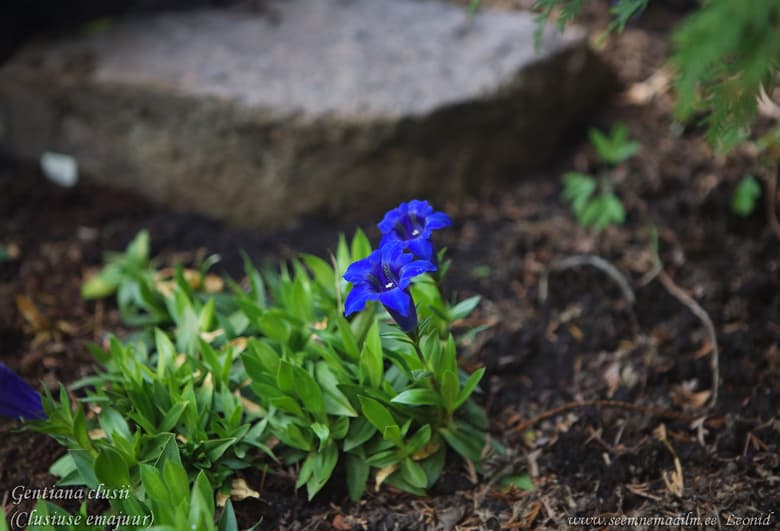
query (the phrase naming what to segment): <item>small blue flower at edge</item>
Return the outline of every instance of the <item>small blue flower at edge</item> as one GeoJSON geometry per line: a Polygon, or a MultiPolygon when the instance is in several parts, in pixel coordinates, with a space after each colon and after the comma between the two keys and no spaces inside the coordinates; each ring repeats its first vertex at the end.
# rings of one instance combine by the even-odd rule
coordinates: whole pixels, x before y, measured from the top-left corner
{"type": "Polygon", "coordinates": [[[39,393],[2,362],[0,364],[0,415],[16,419],[31,420],[38,420],[46,418],[39,393]]]}
{"type": "Polygon", "coordinates": [[[363,309],[368,301],[377,300],[383,305],[405,333],[410,332],[417,327],[417,313],[409,289],[411,280],[422,273],[436,271],[435,265],[428,260],[417,260],[409,253],[405,253],[405,247],[401,242],[391,241],[371,253],[368,257],[352,263],[345,272],[344,279],[354,285],[345,302],[345,315],[348,316],[363,309]]]}
{"type": "Polygon", "coordinates": [[[435,262],[434,250],[430,239],[433,231],[451,226],[452,222],[449,216],[442,212],[436,212],[427,201],[419,200],[412,200],[405,203],[401,203],[398,207],[387,212],[378,226],[383,235],[380,247],[391,241],[401,241],[407,249],[420,259],[435,262]]]}

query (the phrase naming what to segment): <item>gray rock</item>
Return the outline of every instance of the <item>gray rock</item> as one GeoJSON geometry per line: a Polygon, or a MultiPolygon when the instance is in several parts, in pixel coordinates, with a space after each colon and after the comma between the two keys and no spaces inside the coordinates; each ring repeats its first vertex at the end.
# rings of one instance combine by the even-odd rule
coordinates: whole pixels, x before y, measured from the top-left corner
{"type": "Polygon", "coordinates": [[[135,189],[161,202],[251,226],[274,226],[308,214],[375,213],[411,196],[457,196],[488,180],[511,178],[547,160],[559,147],[563,134],[605,95],[614,78],[588,47],[580,30],[561,35],[548,29],[539,54],[533,50],[533,14],[482,10],[470,21],[462,7],[428,0],[284,0],[274,3],[263,2],[261,10],[201,10],[121,19],[99,33],[74,36],[25,48],[0,70],[0,148],[17,156],[36,159],[46,150],[75,156],[82,171],[100,181],[135,189]]]}

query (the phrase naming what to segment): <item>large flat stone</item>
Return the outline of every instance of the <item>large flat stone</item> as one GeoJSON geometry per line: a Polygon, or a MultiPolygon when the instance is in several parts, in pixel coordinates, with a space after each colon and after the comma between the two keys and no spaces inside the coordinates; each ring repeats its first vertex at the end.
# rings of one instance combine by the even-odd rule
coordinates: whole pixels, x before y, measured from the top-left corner
{"type": "Polygon", "coordinates": [[[37,159],[44,150],[76,156],[80,168],[95,179],[135,189],[178,208],[198,211],[246,225],[269,226],[310,214],[379,211],[404,198],[460,194],[486,180],[505,179],[539,165],[554,154],[565,132],[604,96],[613,79],[578,30],[561,35],[548,29],[538,54],[533,44],[533,14],[482,10],[470,22],[465,10],[450,4],[424,0],[281,0],[258,11],[202,10],[120,19],[97,34],[71,36],[26,47],[0,70],[0,148],[18,156],[37,159]]]}

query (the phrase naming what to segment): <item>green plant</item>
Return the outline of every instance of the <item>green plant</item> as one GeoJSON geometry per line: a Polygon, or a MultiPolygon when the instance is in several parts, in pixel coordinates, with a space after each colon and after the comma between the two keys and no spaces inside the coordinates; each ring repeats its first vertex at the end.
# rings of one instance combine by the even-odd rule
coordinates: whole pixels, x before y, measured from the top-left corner
{"type": "Polygon", "coordinates": [[[385,484],[420,495],[437,480],[445,464],[448,447],[478,468],[487,448],[487,417],[471,398],[485,370],[467,374],[457,366],[457,341],[451,331],[452,324],[468,316],[479,302],[478,296],[453,304],[443,298],[438,282],[449,266],[442,250],[434,257],[430,231],[449,226],[450,219],[419,200],[391,211],[383,222],[389,226],[382,249],[375,251],[360,229],[349,243],[342,235],[330,263],[314,255],[302,255],[276,269],[259,270],[245,257],[246,280],[242,284],[207,273],[215,258],[206,259],[197,271],[179,267],[157,270],[149,255],[149,234],[139,233],[123,253],[109,255],[104,269],[84,284],[84,297],[94,298],[115,293],[122,317],[136,329],[122,341],[112,336],[105,345],[88,347],[99,365],[96,372],[54,395],[43,396],[45,418],[29,425],[56,438],[69,451],[51,467],[62,485],[83,485],[92,490],[101,484],[131,493],[126,499],[111,500],[109,514],[153,515],[158,529],[181,529],[186,521],[201,529],[212,529],[215,521],[214,491],[229,495],[238,473],[249,468],[266,468],[271,474],[294,464],[298,471],[297,487],[306,487],[310,499],[324,487],[341,461],[351,498],[360,499],[372,477],[376,489],[385,484]],[[400,289],[415,304],[410,310],[398,306],[393,290],[372,295],[345,272],[390,250],[407,277],[400,289]],[[406,248],[413,248],[435,261],[414,261],[406,248]],[[393,321],[403,318],[403,329],[393,321]]]}
{"type": "MultiPolygon", "coordinates": [[[[722,0],[706,0],[680,25],[673,35],[675,50],[671,62],[677,74],[675,84],[677,91],[677,114],[682,121],[702,115],[711,143],[722,151],[728,151],[748,136],[756,116],[758,98],[763,88],[770,92],[775,85],[780,62],[780,5],[774,0],[756,0],[745,2],[722,0]]],[[[539,12],[538,20],[540,32],[542,23],[556,14],[559,28],[574,20],[582,11],[585,0],[536,0],[535,7],[539,12]]],[[[622,30],[628,20],[648,6],[648,0],[616,0],[610,10],[614,18],[607,31],[622,30]]],[[[542,33],[537,32],[537,41],[542,33]]]]}
{"type": "Polygon", "coordinates": [[[640,150],[640,143],[630,140],[628,136],[628,129],[622,122],[614,125],[610,133],[606,135],[598,129],[592,128],[588,131],[589,138],[597,153],[602,162],[612,165],[617,165],[633,157],[640,150]]]}
{"type": "Polygon", "coordinates": [[[746,175],[740,181],[732,196],[731,203],[731,208],[733,212],[741,216],[748,216],[754,211],[757,201],[761,195],[761,188],[757,180],[752,175],[746,175]]]}
{"type": "Polygon", "coordinates": [[[616,124],[608,136],[596,129],[589,130],[589,137],[605,169],[598,178],[578,172],[569,172],[563,175],[564,188],[562,198],[569,203],[579,223],[584,227],[593,227],[597,232],[610,225],[624,223],[625,212],[621,201],[613,192],[610,174],[612,169],[635,155],[639,149],[639,143],[629,140],[627,128],[622,124],[616,124]]]}
{"type": "MultiPolygon", "coordinates": [[[[216,507],[213,489],[204,472],[200,472],[193,480],[189,479],[175,445],[167,445],[165,451],[156,459],[147,463],[140,463],[131,477],[125,463],[116,455],[102,454],[92,467],[82,468],[87,477],[73,478],[83,464],[75,465],[68,454],[52,466],[52,474],[66,474],[60,485],[83,485],[87,487],[75,491],[72,499],[82,500],[79,512],[72,514],[55,504],[43,499],[39,500],[31,512],[16,514],[13,522],[33,531],[64,531],[102,528],[129,529],[152,529],[156,531],[175,531],[183,529],[196,529],[200,531],[239,531],[231,501],[227,501],[215,524],[216,507]],[[88,511],[87,500],[99,499],[109,503],[109,509],[104,512],[95,513],[88,511]]],[[[4,529],[0,520],[0,530],[4,529]]]]}

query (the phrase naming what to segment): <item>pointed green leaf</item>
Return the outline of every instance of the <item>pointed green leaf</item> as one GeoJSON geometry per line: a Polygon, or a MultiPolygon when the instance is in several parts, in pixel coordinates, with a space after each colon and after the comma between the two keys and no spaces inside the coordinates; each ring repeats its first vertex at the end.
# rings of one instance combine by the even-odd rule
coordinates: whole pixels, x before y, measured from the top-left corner
{"type": "Polygon", "coordinates": [[[409,405],[423,405],[436,406],[442,403],[441,398],[437,393],[430,389],[408,389],[395,396],[390,402],[409,405]]]}
{"type": "Polygon", "coordinates": [[[459,407],[467,400],[481,380],[485,372],[486,368],[480,368],[470,375],[460,392],[454,406],[456,410],[459,407]]]}
{"type": "Polygon", "coordinates": [[[349,495],[351,500],[356,502],[361,498],[365,491],[370,471],[370,467],[366,462],[364,457],[348,452],[345,456],[346,476],[349,495]]]}

